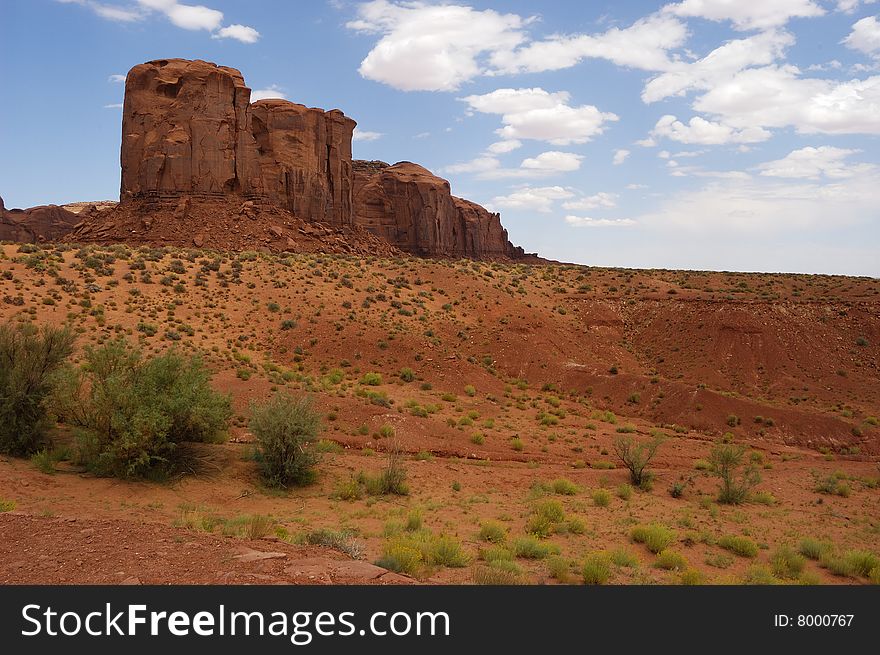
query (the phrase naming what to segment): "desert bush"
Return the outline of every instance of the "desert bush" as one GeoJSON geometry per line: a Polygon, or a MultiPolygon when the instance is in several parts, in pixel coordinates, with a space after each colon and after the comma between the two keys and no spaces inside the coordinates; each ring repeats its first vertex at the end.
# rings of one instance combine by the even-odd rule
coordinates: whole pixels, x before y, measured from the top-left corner
{"type": "Polygon", "coordinates": [[[409,491],[406,481],[407,475],[402,451],[396,444],[388,449],[386,456],[386,466],[382,471],[375,475],[360,474],[358,480],[364,486],[368,494],[372,496],[391,495],[398,495],[403,496],[408,495],[409,491]]]}
{"type": "Polygon", "coordinates": [[[742,583],[748,585],[778,585],[780,582],[766,566],[754,564],[746,570],[742,578],[742,583]]]}
{"type": "Polygon", "coordinates": [[[479,558],[482,560],[490,563],[498,561],[511,561],[514,559],[514,555],[510,550],[503,546],[497,545],[493,545],[479,550],[479,558]]]}
{"type": "Polygon", "coordinates": [[[316,476],[315,467],[319,458],[314,448],[321,427],[320,416],[309,397],[303,396],[296,398],[285,393],[278,393],[265,403],[252,405],[249,427],[256,438],[258,447],[258,460],[261,466],[263,479],[268,486],[284,488],[293,485],[297,486],[311,483],[316,476]]]}
{"type": "Polygon", "coordinates": [[[349,478],[338,481],[330,498],[337,500],[353,501],[362,499],[364,495],[364,489],[356,477],[350,476],[349,478]]]}
{"type": "Polygon", "coordinates": [[[630,537],[634,543],[642,543],[653,553],[659,553],[667,548],[675,539],[675,533],[667,527],[656,523],[651,524],[644,524],[633,527],[630,533],[630,537]]]}
{"type": "Polygon", "coordinates": [[[726,504],[738,504],[747,500],[750,490],[761,481],[760,474],[756,466],[752,463],[747,464],[741,472],[737,472],[743,465],[745,451],[744,447],[731,444],[717,444],[711,451],[709,459],[712,473],[721,479],[721,487],[719,491],[718,502],[726,504]]]}
{"type": "Polygon", "coordinates": [[[493,521],[487,521],[482,524],[478,536],[480,540],[496,544],[503,543],[506,539],[506,530],[500,523],[493,521]]]}
{"type": "Polygon", "coordinates": [[[587,555],[582,568],[582,575],[585,584],[599,585],[604,584],[610,579],[611,573],[611,559],[607,552],[601,551],[597,551],[587,555]]]}
{"type": "Polygon", "coordinates": [[[48,402],[54,386],[54,375],[72,351],[74,335],[67,329],[45,327],[39,330],[30,324],[14,325],[8,323],[0,326],[0,453],[18,456],[26,456],[38,451],[45,443],[48,431],[52,424],[48,402]]]}
{"type": "Polygon", "coordinates": [[[655,437],[648,441],[637,442],[632,436],[616,436],[613,442],[613,449],[615,453],[629,471],[632,484],[643,489],[651,479],[651,475],[647,467],[659,447],[664,440],[662,436],[655,437]]]}
{"type": "Polygon", "coordinates": [[[827,569],[835,575],[854,578],[861,577],[869,577],[874,568],[880,567],[880,557],[868,551],[858,550],[849,550],[839,555],[827,550],[820,559],[820,565],[827,569]]]}
{"type": "Polygon", "coordinates": [[[530,536],[515,539],[512,545],[513,554],[518,558],[529,559],[543,559],[551,555],[559,553],[559,548],[554,544],[542,541],[530,536]]]}
{"type": "Polygon", "coordinates": [[[666,570],[675,570],[682,571],[686,569],[687,565],[686,559],[679,552],[668,549],[664,549],[658,554],[654,563],[654,567],[666,570]]]}
{"type": "Polygon", "coordinates": [[[701,585],[705,583],[705,576],[699,571],[693,568],[689,568],[681,572],[679,579],[679,583],[682,585],[701,585]]]}
{"type": "Polygon", "coordinates": [[[791,580],[798,579],[802,573],[805,565],[805,558],[794,550],[791,546],[784,545],[777,548],[770,558],[770,562],[774,575],[780,578],[791,580]]]}
{"type": "Polygon", "coordinates": [[[566,478],[558,478],[550,481],[550,486],[555,494],[562,495],[574,495],[578,493],[579,489],[576,484],[566,478]]]}
{"type": "Polygon", "coordinates": [[[757,544],[751,539],[745,536],[725,535],[718,540],[718,545],[725,549],[737,555],[750,558],[754,557],[758,554],[759,548],[757,544]]]}
{"type": "Polygon", "coordinates": [[[304,538],[304,542],[311,545],[318,545],[337,550],[350,556],[355,559],[361,559],[364,555],[364,544],[356,539],[356,532],[351,529],[344,529],[336,531],[327,529],[320,529],[306,534],[304,538]]]}
{"type": "Polygon", "coordinates": [[[399,573],[405,573],[414,577],[419,572],[423,564],[421,551],[410,544],[403,542],[393,541],[388,543],[383,547],[382,556],[376,561],[376,565],[399,573]]]}
{"type": "Polygon", "coordinates": [[[524,584],[525,582],[521,568],[513,562],[501,561],[475,567],[472,576],[473,584],[482,585],[503,585],[507,586],[524,584]]]}
{"type": "Polygon", "coordinates": [[[627,548],[618,548],[610,553],[611,561],[617,566],[630,568],[634,568],[638,567],[639,561],[636,555],[627,548]]]}
{"type": "Polygon", "coordinates": [[[800,554],[812,560],[817,561],[821,559],[823,555],[833,550],[833,546],[830,542],[818,540],[814,538],[807,537],[801,540],[798,550],[800,554]]]}
{"type": "Polygon", "coordinates": [[[608,490],[600,488],[593,491],[591,495],[593,501],[596,506],[601,507],[608,507],[610,503],[611,498],[611,494],[608,490]]]}
{"type": "Polygon", "coordinates": [[[618,497],[625,501],[630,499],[632,495],[632,486],[625,483],[618,486],[616,490],[618,497]]]}
{"type": "Polygon", "coordinates": [[[563,584],[569,584],[572,580],[572,563],[566,558],[559,556],[551,556],[547,562],[548,570],[551,576],[559,582],[563,584]]]}
{"type": "Polygon", "coordinates": [[[84,364],[78,369],[69,366],[60,371],[53,405],[60,419],[77,428],[78,459],[96,474],[124,477],[164,476],[176,471],[185,464],[180,446],[187,442],[216,441],[223,437],[232,412],[229,397],[214,391],[210,384],[210,372],[199,357],[185,358],[174,350],[146,359],[123,339],[117,339],[97,348],[85,347],[84,364]]]}

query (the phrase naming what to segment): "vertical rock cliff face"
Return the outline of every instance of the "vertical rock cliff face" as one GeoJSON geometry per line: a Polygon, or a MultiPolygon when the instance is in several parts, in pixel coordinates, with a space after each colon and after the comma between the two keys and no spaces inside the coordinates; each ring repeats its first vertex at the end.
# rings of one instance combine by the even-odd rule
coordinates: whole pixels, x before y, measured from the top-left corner
{"type": "Polygon", "coordinates": [[[263,190],[255,143],[250,124],[250,93],[239,71],[205,62],[173,59],[153,61],[136,66],[130,70],[126,80],[123,113],[121,160],[122,170],[121,200],[152,193],[261,194],[263,190]]]}
{"type": "Polygon", "coordinates": [[[341,225],[351,225],[352,158],[351,149],[352,135],[356,123],[337,110],[327,112],[282,100],[261,100],[251,105],[251,125],[258,153],[265,193],[273,203],[309,220],[341,225]]]}
{"type": "Polygon", "coordinates": [[[409,253],[425,256],[512,257],[523,253],[509,243],[506,230],[502,228],[498,214],[493,214],[476,204],[451,195],[449,183],[417,164],[403,162],[390,166],[382,162],[354,161],[354,194],[353,201],[354,221],[409,253]]]}

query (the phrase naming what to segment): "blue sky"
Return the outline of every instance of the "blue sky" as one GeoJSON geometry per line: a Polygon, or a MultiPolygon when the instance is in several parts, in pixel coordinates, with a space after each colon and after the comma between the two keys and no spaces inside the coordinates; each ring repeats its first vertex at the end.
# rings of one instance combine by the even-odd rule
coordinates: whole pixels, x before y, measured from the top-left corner
{"type": "Polygon", "coordinates": [[[280,96],[312,106],[342,109],[359,123],[354,148],[355,158],[417,161],[451,181],[453,192],[499,211],[514,243],[550,258],[593,265],[835,273],[880,276],[880,3],[876,0],[685,0],[677,2],[465,2],[202,0],[205,5],[164,0],[4,0],[0,6],[0,73],[5,94],[0,109],[0,190],[8,208],[118,197],[122,76],[135,64],[156,58],[199,58],[240,69],[256,96],[280,96]]]}

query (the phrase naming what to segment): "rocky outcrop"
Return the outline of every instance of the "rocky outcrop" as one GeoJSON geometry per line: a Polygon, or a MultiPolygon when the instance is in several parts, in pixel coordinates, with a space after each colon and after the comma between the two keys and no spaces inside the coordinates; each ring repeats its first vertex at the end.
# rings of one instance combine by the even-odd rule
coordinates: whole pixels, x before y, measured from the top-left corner
{"type": "MultiPolygon", "coordinates": [[[[497,214],[451,195],[449,183],[416,164],[404,162],[391,166],[378,162],[353,164],[351,146],[355,122],[338,110],[325,111],[278,99],[263,100],[250,104],[250,91],[239,71],[202,61],[168,59],[149,62],[133,67],[127,76],[123,116],[121,204],[148,213],[174,207],[172,218],[186,224],[195,203],[228,200],[223,206],[251,203],[249,214],[260,214],[260,208],[279,208],[308,223],[323,223],[339,228],[362,227],[406,252],[424,256],[521,257],[522,251],[511,246],[497,214]]],[[[234,223],[238,214],[230,214],[229,220],[234,223]]]]}
{"type": "Polygon", "coordinates": [[[338,110],[325,111],[282,100],[260,100],[251,106],[251,122],[258,153],[264,192],[273,203],[309,220],[339,225],[351,225],[352,158],[351,147],[353,130],[357,123],[338,110]]]}
{"type": "Polygon", "coordinates": [[[423,167],[409,162],[401,162],[391,166],[382,162],[355,161],[353,209],[355,222],[407,252],[422,256],[440,256],[493,258],[522,256],[522,250],[514,247],[509,243],[506,230],[501,226],[499,215],[488,211],[475,203],[452,196],[448,181],[438,177],[423,167]]]}
{"type": "Polygon", "coordinates": [[[6,209],[1,197],[0,199],[0,241],[8,241],[32,243],[55,240],[68,233],[79,220],[77,216],[61,207],[53,205],[39,206],[26,209],[6,209]]]}
{"type": "Polygon", "coordinates": [[[127,75],[123,111],[121,160],[122,169],[121,200],[152,194],[261,194],[263,190],[255,140],[251,132],[250,115],[250,93],[239,71],[202,61],[172,59],[152,61],[133,67],[127,75]]]}

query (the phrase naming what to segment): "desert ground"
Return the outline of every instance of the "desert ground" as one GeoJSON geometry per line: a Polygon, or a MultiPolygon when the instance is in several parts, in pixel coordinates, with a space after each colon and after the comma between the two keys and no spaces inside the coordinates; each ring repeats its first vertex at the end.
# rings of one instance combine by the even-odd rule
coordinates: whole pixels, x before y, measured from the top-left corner
{"type": "MultiPolygon", "coordinates": [[[[308,254],[277,254],[113,245],[0,245],[0,322],[70,325],[77,335],[74,362],[86,347],[124,336],[148,355],[174,349],[203,357],[213,373],[213,387],[231,395],[234,411],[226,443],[196,445],[198,466],[189,474],[158,482],[97,477],[65,456],[43,468],[30,460],[0,456],[0,583],[492,583],[733,584],[756,583],[858,584],[880,581],[880,426],[880,280],[850,277],[608,269],[577,266],[308,254]],[[321,458],[314,484],[280,491],[261,484],[248,423],[251,402],[264,400],[279,390],[312,395],[322,415],[321,458]],[[746,503],[717,503],[718,481],[706,461],[718,441],[743,445],[761,478],[746,503]],[[655,477],[648,489],[634,488],[613,447],[619,436],[663,440],[649,466],[655,477]],[[404,452],[407,495],[369,495],[356,484],[358,473],[380,471],[391,448],[404,452]],[[432,558],[418,551],[426,541],[437,547],[432,558]]],[[[72,429],[61,422],[53,432],[53,447],[62,451],[73,439],[72,429]]]]}

